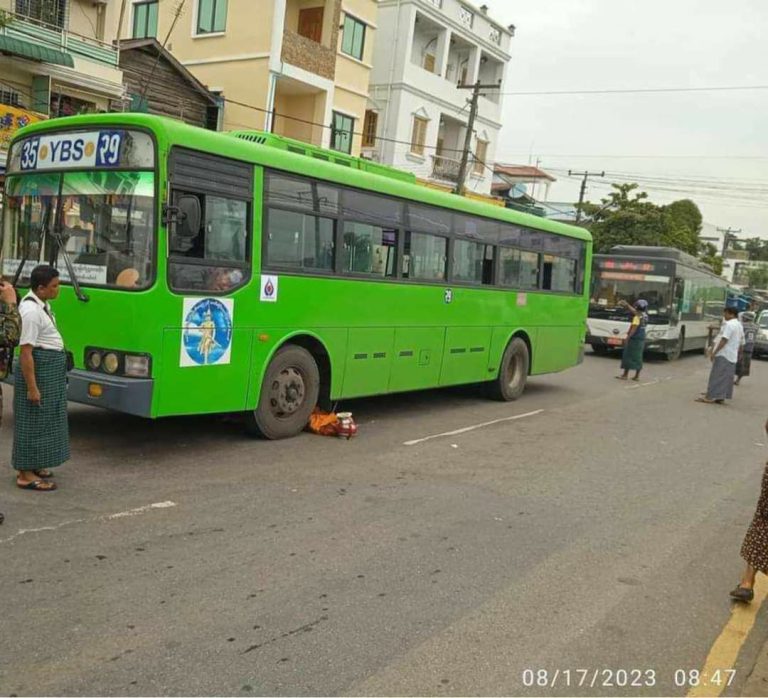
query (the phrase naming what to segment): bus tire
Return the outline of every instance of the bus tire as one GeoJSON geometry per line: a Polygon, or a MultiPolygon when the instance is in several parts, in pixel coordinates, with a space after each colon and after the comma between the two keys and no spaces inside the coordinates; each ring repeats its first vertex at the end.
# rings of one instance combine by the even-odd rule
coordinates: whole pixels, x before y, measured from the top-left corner
{"type": "Polygon", "coordinates": [[[669,362],[675,361],[680,358],[683,351],[685,336],[684,330],[681,330],[677,341],[671,351],[666,352],[665,357],[669,362]]]}
{"type": "Polygon", "coordinates": [[[525,390],[530,364],[530,354],[526,343],[521,337],[514,337],[507,346],[502,358],[498,375],[496,379],[488,384],[489,397],[502,401],[513,401],[519,398],[525,390]]]}
{"type": "Polygon", "coordinates": [[[319,369],[313,356],[304,348],[294,345],[287,345],[278,350],[267,368],[262,385],[258,404],[255,410],[246,414],[246,428],[250,434],[272,440],[287,438],[300,433],[308,423],[311,414],[317,403],[320,385],[319,369]]]}

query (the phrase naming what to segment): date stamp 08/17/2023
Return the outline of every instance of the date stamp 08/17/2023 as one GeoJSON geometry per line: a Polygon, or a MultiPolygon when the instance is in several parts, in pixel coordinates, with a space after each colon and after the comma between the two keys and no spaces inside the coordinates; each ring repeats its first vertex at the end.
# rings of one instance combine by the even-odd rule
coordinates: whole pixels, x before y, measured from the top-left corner
{"type": "Polygon", "coordinates": [[[645,688],[665,685],[690,689],[706,686],[725,688],[732,684],[736,676],[736,669],[716,669],[706,673],[695,669],[676,669],[668,676],[654,669],[616,669],[612,668],[590,669],[583,668],[569,669],[525,669],[522,673],[522,684],[527,688],[583,688],[600,689],[623,688],[645,688]]]}

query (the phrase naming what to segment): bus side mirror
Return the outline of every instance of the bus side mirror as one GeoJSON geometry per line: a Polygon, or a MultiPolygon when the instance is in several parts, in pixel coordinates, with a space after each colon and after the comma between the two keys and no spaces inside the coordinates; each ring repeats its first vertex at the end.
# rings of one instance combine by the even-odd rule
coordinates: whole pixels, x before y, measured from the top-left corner
{"type": "Polygon", "coordinates": [[[199,234],[202,215],[200,200],[194,196],[184,195],[179,198],[178,203],[178,211],[177,224],[175,234],[179,237],[185,239],[193,239],[199,234]]]}

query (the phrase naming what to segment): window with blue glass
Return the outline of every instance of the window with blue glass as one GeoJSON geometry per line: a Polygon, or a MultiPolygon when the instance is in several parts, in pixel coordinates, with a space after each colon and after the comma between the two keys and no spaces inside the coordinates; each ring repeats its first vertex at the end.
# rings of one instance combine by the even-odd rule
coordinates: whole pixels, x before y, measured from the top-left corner
{"type": "Polygon", "coordinates": [[[342,52],[359,60],[363,60],[365,35],[366,25],[349,15],[345,15],[343,30],[341,49],[342,52]]]}
{"type": "Polygon", "coordinates": [[[227,8],[227,0],[199,0],[197,22],[197,33],[202,34],[217,33],[224,32],[226,28],[227,8]]]}
{"type": "Polygon", "coordinates": [[[132,35],[134,39],[145,38],[154,38],[157,36],[158,22],[158,0],[154,0],[147,2],[142,2],[134,4],[133,27],[133,31],[132,35]]]}
{"type": "Polygon", "coordinates": [[[352,147],[352,140],[354,129],[354,118],[348,116],[337,112],[333,112],[332,125],[332,129],[331,148],[335,150],[350,154],[352,147]]]}

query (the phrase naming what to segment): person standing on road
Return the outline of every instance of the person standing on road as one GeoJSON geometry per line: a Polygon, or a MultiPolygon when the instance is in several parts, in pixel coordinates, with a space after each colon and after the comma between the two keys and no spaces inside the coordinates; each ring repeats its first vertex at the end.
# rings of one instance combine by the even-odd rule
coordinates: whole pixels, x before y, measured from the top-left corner
{"type": "Polygon", "coordinates": [[[733,398],[734,378],[740,351],[744,341],[744,335],[741,324],[737,319],[738,313],[737,309],[733,307],[726,307],[724,311],[724,321],[716,338],[710,356],[712,364],[706,393],[697,398],[696,401],[711,404],[715,403],[722,404],[724,400],[733,398]]]}
{"type": "Polygon", "coordinates": [[[622,380],[627,380],[630,370],[634,370],[635,374],[632,380],[637,382],[643,366],[643,357],[648,319],[647,311],[648,305],[647,301],[639,298],[632,307],[624,299],[619,303],[633,314],[622,355],[621,367],[623,371],[622,375],[615,377],[622,380]]]}
{"type": "Polygon", "coordinates": [[[742,348],[736,368],[736,378],[735,385],[739,385],[742,377],[750,375],[751,361],[753,354],[757,332],[759,328],[755,322],[755,313],[750,311],[746,311],[740,314],[740,318],[744,335],[744,344],[742,348]]]}
{"type": "MultiPolygon", "coordinates": [[[[748,603],[754,599],[754,587],[757,571],[768,574],[768,462],[763,474],[760,494],[753,519],[745,536],[741,549],[741,555],[746,564],[742,577],[737,587],[730,592],[730,596],[733,600],[748,603]]],[[[768,434],[768,420],[765,425],[766,434],[768,434]]]]}
{"type": "MultiPolygon", "coordinates": [[[[0,281],[0,381],[4,380],[10,371],[14,348],[18,343],[20,332],[20,318],[17,306],[17,298],[15,290],[10,283],[0,281]]],[[[2,388],[0,383],[0,424],[2,423],[3,401],[2,388]]],[[[4,515],[0,512],[0,524],[4,523],[4,515]]]]}
{"type": "Polygon", "coordinates": [[[22,301],[19,308],[22,323],[20,341],[20,371],[16,372],[14,403],[15,425],[12,464],[17,471],[17,486],[23,489],[39,491],[53,491],[57,486],[49,480],[53,475],[50,469],[60,465],[70,458],[67,412],[67,362],[63,341],[48,303],[59,295],[59,272],[51,266],[39,265],[32,270],[30,277],[30,292],[22,301]]]}

